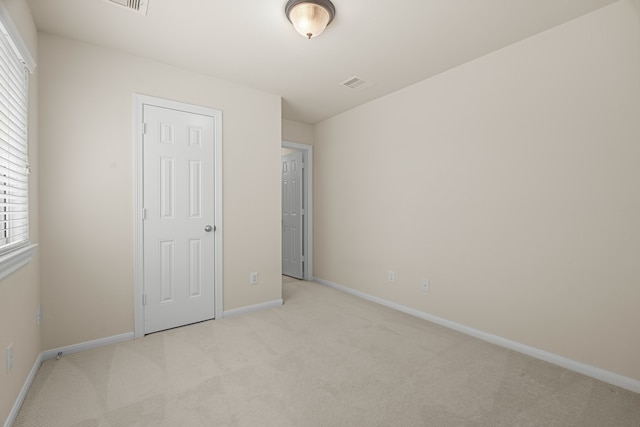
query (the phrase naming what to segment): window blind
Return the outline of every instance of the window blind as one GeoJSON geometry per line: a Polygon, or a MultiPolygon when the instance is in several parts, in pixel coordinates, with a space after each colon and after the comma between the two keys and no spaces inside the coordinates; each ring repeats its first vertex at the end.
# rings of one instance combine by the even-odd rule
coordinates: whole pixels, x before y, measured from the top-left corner
{"type": "Polygon", "coordinates": [[[16,50],[15,46],[2,22],[0,20],[0,255],[6,253],[29,243],[28,206],[28,175],[29,171],[27,149],[27,132],[28,70],[16,50]]]}

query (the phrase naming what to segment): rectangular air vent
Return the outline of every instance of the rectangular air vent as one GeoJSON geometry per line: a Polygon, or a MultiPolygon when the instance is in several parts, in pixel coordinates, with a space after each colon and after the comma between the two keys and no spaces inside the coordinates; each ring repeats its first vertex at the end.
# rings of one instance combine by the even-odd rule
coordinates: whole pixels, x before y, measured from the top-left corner
{"type": "Polygon", "coordinates": [[[374,85],[361,79],[358,77],[354,76],[339,84],[341,85],[352,89],[361,91],[370,87],[374,85]]]}
{"type": "Polygon", "coordinates": [[[148,4],[149,0],[105,0],[113,4],[119,5],[127,8],[143,15],[147,15],[148,4]]]}

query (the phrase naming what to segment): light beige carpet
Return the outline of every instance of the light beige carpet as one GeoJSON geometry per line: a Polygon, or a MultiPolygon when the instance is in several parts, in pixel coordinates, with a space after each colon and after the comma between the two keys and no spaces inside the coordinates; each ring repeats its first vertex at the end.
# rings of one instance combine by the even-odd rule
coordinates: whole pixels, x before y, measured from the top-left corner
{"type": "Polygon", "coordinates": [[[15,426],[367,426],[640,426],[640,395],[484,342],[314,283],[284,280],[284,306],[217,321],[207,322],[154,334],[138,340],[113,345],[44,362],[18,416],[15,426]]]}

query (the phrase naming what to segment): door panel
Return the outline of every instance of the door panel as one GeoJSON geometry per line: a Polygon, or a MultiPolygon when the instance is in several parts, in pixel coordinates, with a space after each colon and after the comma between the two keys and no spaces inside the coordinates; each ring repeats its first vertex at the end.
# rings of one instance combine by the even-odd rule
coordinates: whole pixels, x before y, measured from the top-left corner
{"type": "Polygon", "coordinates": [[[304,267],[303,255],[303,223],[304,219],[303,210],[303,184],[302,180],[303,156],[302,152],[298,151],[297,152],[282,156],[282,270],[283,274],[303,280],[304,267]]]}
{"type": "Polygon", "coordinates": [[[160,107],[145,105],[143,112],[146,131],[143,141],[143,196],[146,215],[143,225],[144,255],[144,290],[146,303],[144,307],[144,332],[149,333],[214,318],[214,265],[215,249],[214,232],[205,232],[205,226],[214,224],[214,121],[212,117],[160,107]]]}

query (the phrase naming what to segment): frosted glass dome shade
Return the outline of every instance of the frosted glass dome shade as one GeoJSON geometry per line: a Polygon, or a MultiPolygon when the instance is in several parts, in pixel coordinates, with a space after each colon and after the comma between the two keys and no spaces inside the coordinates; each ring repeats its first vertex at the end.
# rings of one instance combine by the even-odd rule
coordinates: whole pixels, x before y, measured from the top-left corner
{"type": "Polygon", "coordinates": [[[288,18],[291,22],[298,33],[307,38],[315,37],[323,32],[326,27],[333,19],[334,11],[330,2],[327,2],[331,10],[324,6],[323,2],[306,2],[305,1],[294,4],[290,1],[287,7],[288,18]]]}

